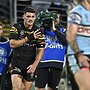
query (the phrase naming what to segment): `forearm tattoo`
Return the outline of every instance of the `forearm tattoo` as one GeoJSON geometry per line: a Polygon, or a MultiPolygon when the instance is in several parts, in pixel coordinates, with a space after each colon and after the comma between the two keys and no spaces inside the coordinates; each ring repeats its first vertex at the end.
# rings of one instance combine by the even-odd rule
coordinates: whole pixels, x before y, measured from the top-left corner
{"type": "Polygon", "coordinates": [[[80,51],[76,40],[72,40],[74,41],[70,42],[70,45],[73,51],[76,53],[79,51],[80,51]]]}

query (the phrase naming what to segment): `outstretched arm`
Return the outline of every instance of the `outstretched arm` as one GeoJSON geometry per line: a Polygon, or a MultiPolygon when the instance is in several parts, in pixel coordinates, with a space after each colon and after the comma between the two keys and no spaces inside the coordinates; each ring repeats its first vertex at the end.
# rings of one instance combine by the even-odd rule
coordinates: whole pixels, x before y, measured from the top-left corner
{"type": "Polygon", "coordinates": [[[63,45],[67,45],[66,35],[63,33],[57,30],[54,30],[54,32],[59,40],[63,45]]]}

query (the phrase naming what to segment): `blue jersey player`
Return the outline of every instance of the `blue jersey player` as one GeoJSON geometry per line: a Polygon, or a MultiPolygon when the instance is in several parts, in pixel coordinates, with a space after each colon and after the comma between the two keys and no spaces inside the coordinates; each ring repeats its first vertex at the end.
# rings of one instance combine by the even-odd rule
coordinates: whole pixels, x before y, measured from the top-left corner
{"type": "Polygon", "coordinates": [[[46,27],[44,27],[45,41],[46,42],[44,54],[41,61],[40,62],[40,63],[37,70],[37,78],[35,82],[35,86],[38,88],[35,90],[45,90],[46,83],[48,86],[48,90],[58,90],[58,85],[60,80],[61,74],[63,67],[63,66],[65,59],[64,59],[66,52],[66,41],[65,30],[66,32],[65,28],[62,28],[59,26],[60,22],[60,13],[58,13],[57,16],[58,17],[54,20],[52,20],[51,27],[49,25],[46,27]],[[56,27],[57,25],[58,27],[58,28],[56,27]]]}

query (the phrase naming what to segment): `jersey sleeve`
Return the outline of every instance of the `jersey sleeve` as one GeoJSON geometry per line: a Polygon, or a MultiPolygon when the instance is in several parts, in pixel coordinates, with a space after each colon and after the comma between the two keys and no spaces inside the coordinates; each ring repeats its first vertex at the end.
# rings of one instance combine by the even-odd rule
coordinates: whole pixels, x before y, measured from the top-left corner
{"type": "Polygon", "coordinates": [[[43,36],[38,39],[37,40],[37,48],[44,48],[46,43],[45,42],[44,34],[41,35],[43,36]]]}
{"type": "Polygon", "coordinates": [[[68,19],[68,23],[79,24],[81,23],[82,17],[77,13],[71,13],[70,15],[69,13],[68,19]]]}
{"type": "Polygon", "coordinates": [[[10,34],[9,39],[13,39],[17,40],[19,36],[18,30],[16,26],[17,25],[13,25],[10,31],[10,34]]]}

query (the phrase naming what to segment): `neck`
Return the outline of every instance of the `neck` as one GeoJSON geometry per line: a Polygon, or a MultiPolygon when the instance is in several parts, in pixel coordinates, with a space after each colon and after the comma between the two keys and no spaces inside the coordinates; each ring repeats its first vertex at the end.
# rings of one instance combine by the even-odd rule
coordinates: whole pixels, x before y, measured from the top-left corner
{"type": "Polygon", "coordinates": [[[81,3],[83,4],[82,5],[89,11],[90,11],[90,6],[89,2],[85,1],[81,3]]]}

